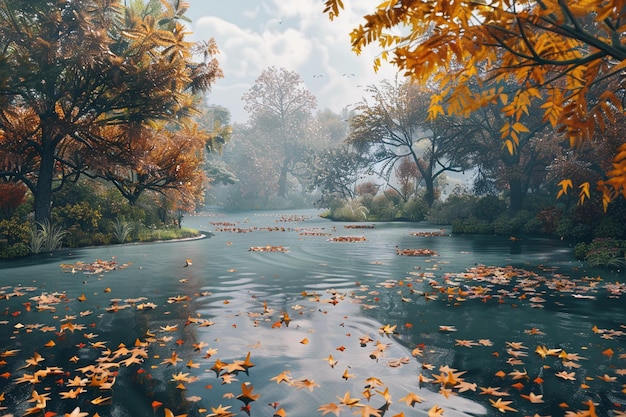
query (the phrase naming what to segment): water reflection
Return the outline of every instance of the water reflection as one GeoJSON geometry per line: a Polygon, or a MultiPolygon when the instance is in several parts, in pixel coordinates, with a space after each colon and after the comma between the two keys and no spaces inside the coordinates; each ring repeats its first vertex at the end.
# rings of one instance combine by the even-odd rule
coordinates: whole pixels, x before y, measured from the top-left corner
{"type": "MultiPolygon", "coordinates": [[[[186,225],[215,233],[211,238],[194,241],[84,249],[58,256],[0,265],[5,294],[12,293],[18,284],[35,288],[26,295],[4,297],[0,353],[20,349],[15,355],[4,358],[9,377],[0,379],[0,393],[4,392],[6,412],[23,415],[31,406],[32,389],[48,389],[51,400],[45,409],[63,415],[78,407],[92,415],[141,416],[162,415],[165,406],[177,415],[206,416],[221,404],[237,415],[271,415],[282,407],[291,416],[317,416],[321,405],[336,402],[346,393],[377,409],[385,404],[385,388],[392,401],[384,415],[424,413],[435,405],[445,408],[445,416],[501,415],[489,402],[499,397],[482,394],[480,387],[497,387],[522,415],[564,415],[563,401],[573,410],[587,409],[583,403],[591,398],[603,415],[623,401],[624,338],[618,333],[624,323],[625,313],[620,298],[608,298],[599,280],[585,298],[573,298],[574,291],[552,291],[545,282],[534,286],[518,282],[497,286],[463,281],[456,275],[478,264],[525,267],[552,279],[554,269],[573,277],[583,277],[593,271],[583,271],[562,243],[543,239],[512,240],[498,237],[454,236],[431,237],[415,236],[410,232],[439,230],[410,224],[378,224],[372,229],[346,229],[344,223],[330,223],[307,211],[299,222],[278,222],[281,213],[199,216],[186,219],[186,225]],[[146,343],[147,356],[141,363],[118,367],[113,392],[88,387],[75,399],[59,400],[70,378],[83,375],[77,369],[95,363],[122,344],[129,347],[146,343]],[[58,264],[112,258],[128,267],[97,275],[63,273],[58,264]],[[26,310],[24,303],[33,295],[56,292],[64,297],[53,311],[26,310]],[[67,376],[46,378],[39,384],[17,383],[15,379],[45,366],[61,366],[67,376]],[[476,387],[462,391],[453,384],[432,383],[452,368],[476,387]],[[490,287],[489,297],[475,298],[448,290],[457,279],[464,286],[490,287]],[[232,374],[227,382],[216,361],[234,365],[249,354],[255,366],[232,374]],[[250,382],[261,398],[242,411],[245,402],[237,400],[243,382],[250,382]],[[585,357],[565,366],[566,358],[557,356],[540,357],[534,350],[539,346],[585,357]],[[436,257],[398,256],[394,248],[429,248],[439,253],[436,257]],[[237,233],[216,231],[215,222],[231,222],[252,231],[237,233]],[[249,252],[251,246],[280,245],[290,248],[288,253],[249,252]],[[366,242],[330,242],[328,232],[335,236],[366,236],[366,242]],[[46,359],[36,367],[22,367],[36,351],[46,359]],[[79,331],[60,331],[65,320],[86,326],[79,331]],[[423,403],[407,404],[400,399],[412,392],[424,399],[423,403]],[[89,402],[100,395],[113,397],[113,401],[96,406],[89,402]],[[271,379],[286,371],[293,384],[279,383],[271,379]],[[532,404],[521,395],[543,395],[544,403],[532,404]],[[554,375],[563,371],[576,373],[573,382],[554,375]],[[181,373],[193,378],[193,382],[178,382],[172,377],[181,373]],[[317,235],[300,233],[302,229],[324,231],[317,235]],[[380,331],[383,326],[395,326],[390,335],[380,331]],[[616,379],[610,383],[597,378],[605,374],[616,379]],[[54,332],[41,332],[41,326],[54,326],[54,332]],[[455,327],[455,332],[441,332],[441,326],[455,327]],[[526,371],[528,376],[517,378],[510,373],[526,371]],[[143,302],[153,303],[154,308],[137,308],[143,302]],[[105,342],[106,348],[92,346],[97,341],[105,342]],[[185,267],[185,258],[194,260],[191,267],[185,267]],[[116,311],[107,310],[113,303],[121,307],[116,311]],[[153,410],[153,400],[164,405],[153,410]],[[286,231],[268,231],[278,225],[286,231]],[[16,325],[40,325],[27,329],[16,325]]],[[[365,409],[344,407],[343,415],[365,409]]],[[[603,272],[604,280],[617,279],[603,272]]],[[[581,288],[590,282],[578,281],[581,288]]]]}

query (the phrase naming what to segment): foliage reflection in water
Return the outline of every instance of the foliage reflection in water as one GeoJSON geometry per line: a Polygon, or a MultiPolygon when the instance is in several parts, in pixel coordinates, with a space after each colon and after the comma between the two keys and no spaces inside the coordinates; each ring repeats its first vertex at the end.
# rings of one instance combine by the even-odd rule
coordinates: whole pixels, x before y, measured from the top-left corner
{"type": "Polygon", "coordinates": [[[492,237],[430,236],[421,232],[438,230],[413,224],[380,224],[367,228],[345,228],[346,224],[326,222],[311,211],[284,215],[277,213],[197,216],[186,220],[189,227],[214,231],[212,238],[192,241],[86,249],[60,255],[3,265],[0,379],[3,413],[85,416],[242,415],[426,415],[460,416],[513,414],[551,416],[617,415],[624,410],[624,311],[617,276],[580,269],[563,243],[538,239],[512,240],[492,237]],[[400,256],[396,249],[433,249],[438,256],[400,256]],[[352,242],[329,241],[333,237],[366,237],[352,242]],[[98,258],[106,261],[95,270],[86,267],[98,258]]]}

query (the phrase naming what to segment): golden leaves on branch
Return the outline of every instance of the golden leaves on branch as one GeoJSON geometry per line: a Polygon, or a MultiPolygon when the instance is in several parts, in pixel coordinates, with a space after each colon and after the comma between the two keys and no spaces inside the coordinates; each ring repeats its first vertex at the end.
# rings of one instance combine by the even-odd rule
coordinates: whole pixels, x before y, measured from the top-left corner
{"type": "MultiPolygon", "coordinates": [[[[469,2],[385,0],[363,17],[365,22],[351,31],[352,49],[358,54],[373,43],[382,51],[373,60],[374,69],[378,70],[385,61],[397,67],[400,72],[422,83],[435,83],[440,91],[432,95],[428,113],[429,121],[446,114],[464,116],[489,104],[499,101],[503,104],[502,115],[509,121],[501,130],[504,147],[511,153],[516,151],[521,134],[529,131],[523,119],[533,106],[543,110],[543,120],[559,130],[574,149],[624,116],[624,100],[616,93],[623,90],[622,74],[626,66],[626,55],[619,40],[623,36],[626,11],[621,0],[590,0],[571,2],[553,0],[531,3],[527,8],[513,8],[510,1],[490,3],[469,2]],[[506,84],[514,89],[513,95],[489,86],[506,84]]],[[[605,207],[615,198],[626,195],[625,161],[618,154],[625,149],[620,149],[613,159],[613,165],[605,172],[607,179],[597,183],[605,207]]],[[[324,11],[332,21],[344,6],[339,0],[326,0],[324,11]]],[[[579,204],[589,199],[590,184],[580,185],[579,204]]]]}

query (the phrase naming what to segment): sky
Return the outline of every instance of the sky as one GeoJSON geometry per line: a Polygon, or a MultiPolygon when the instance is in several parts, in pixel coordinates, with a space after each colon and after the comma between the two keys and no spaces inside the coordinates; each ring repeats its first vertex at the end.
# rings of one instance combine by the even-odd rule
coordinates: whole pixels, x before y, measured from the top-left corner
{"type": "Polygon", "coordinates": [[[366,97],[365,86],[377,83],[384,79],[393,79],[397,70],[387,63],[377,74],[373,69],[373,59],[381,51],[375,46],[357,56],[351,49],[349,32],[363,22],[363,15],[373,11],[380,0],[363,0],[343,1],[346,7],[332,23],[323,12],[323,0],[232,0],[228,1],[204,0],[186,0],[191,7],[186,14],[192,21],[189,25],[192,33],[189,40],[200,41],[214,38],[221,52],[217,57],[225,76],[214,84],[208,98],[209,104],[219,105],[230,109],[232,121],[242,123],[248,120],[241,97],[252,87],[262,71],[272,66],[298,72],[306,86],[317,98],[318,110],[327,108],[337,113],[366,97]]]}

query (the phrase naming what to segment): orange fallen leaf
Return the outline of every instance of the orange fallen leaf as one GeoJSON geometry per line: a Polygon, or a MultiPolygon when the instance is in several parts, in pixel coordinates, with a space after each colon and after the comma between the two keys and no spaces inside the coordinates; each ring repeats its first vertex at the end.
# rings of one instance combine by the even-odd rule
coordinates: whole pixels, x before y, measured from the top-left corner
{"type": "Polygon", "coordinates": [[[307,339],[306,337],[304,338],[300,341],[300,343],[305,345],[309,343],[308,337],[307,339]]]}
{"type": "Polygon", "coordinates": [[[524,384],[523,384],[520,382],[517,383],[512,385],[513,388],[520,390],[524,388],[524,384]]]}
{"type": "Polygon", "coordinates": [[[614,355],[614,352],[610,347],[602,352],[602,354],[610,358],[614,355]]]}

